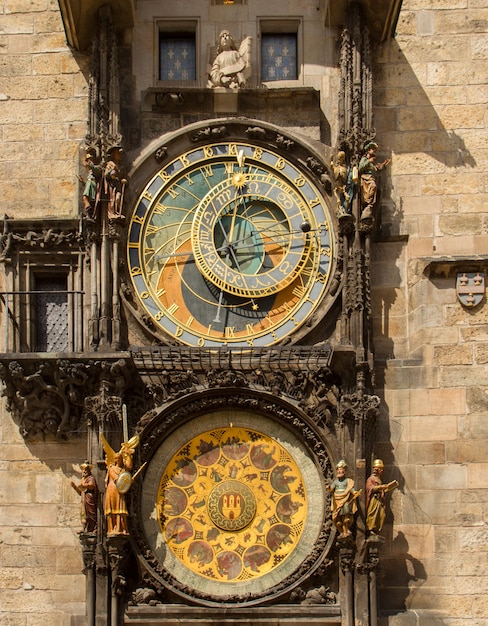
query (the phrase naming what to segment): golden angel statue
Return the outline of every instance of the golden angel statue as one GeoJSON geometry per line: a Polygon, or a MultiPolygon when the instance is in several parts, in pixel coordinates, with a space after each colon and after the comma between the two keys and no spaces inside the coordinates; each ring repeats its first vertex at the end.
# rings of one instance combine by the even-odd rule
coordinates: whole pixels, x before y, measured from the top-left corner
{"type": "Polygon", "coordinates": [[[126,494],[130,488],[134,478],[131,474],[133,466],[133,456],[136,448],[139,443],[139,438],[137,435],[133,437],[128,441],[121,444],[121,449],[116,453],[101,433],[102,443],[105,451],[107,471],[105,482],[106,488],[104,506],[104,511],[107,522],[107,535],[129,535],[127,519],[128,517],[128,511],[126,501],[126,494]]]}
{"type": "Polygon", "coordinates": [[[245,86],[251,74],[251,51],[252,39],[249,37],[245,37],[240,44],[238,48],[231,34],[228,30],[222,30],[218,36],[217,45],[213,50],[216,55],[214,59],[210,59],[209,68],[209,76],[208,87],[212,88],[221,87],[229,88],[233,89],[245,86]]]}

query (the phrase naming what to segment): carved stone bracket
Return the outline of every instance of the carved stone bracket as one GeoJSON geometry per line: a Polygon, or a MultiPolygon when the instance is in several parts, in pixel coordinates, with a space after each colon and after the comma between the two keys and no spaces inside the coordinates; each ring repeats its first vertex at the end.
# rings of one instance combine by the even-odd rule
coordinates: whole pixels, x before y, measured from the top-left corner
{"type": "Polygon", "coordinates": [[[339,560],[341,569],[344,573],[353,571],[355,566],[354,559],[355,551],[353,546],[349,546],[347,547],[342,547],[339,552],[339,560]]]}
{"type": "Polygon", "coordinates": [[[120,414],[121,400],[130,378],[128,362],[124,359],[118,359],[114,361],[79,361],[60,359],[45,360],[41,364],[37,359],[26,359],[22,361],[6,361],[0,364],[0,377],[5,385],[2,393],[7,399],[7,407],[18,424],[20,432],[26,440],[53,438],[65,439],[78,435],[84,423],[98,419],[101,413],[104,418],[120,414]]]}
{"type": "Polygon", "coordinates": [[[377,417],[379,413],[380,399],[378,396],[374,395],[351,393],[353,394],[345,394],[340,398],[339,415],[339,419],[342,421],[349,419],[356,421],[374,421],[377,417]]]}
{"type": "Polygon", "coordinates": [[[381,537],[375,536],[367,539],[363,545],[362,554],[360,559],[356,566],[357,571],[361,574],[366,574],[370,571],[378,569],[380,559],[379,556],[379,550],[384,541],[381,537]]]}
{"type": "Polygon", "coordinates": [[[96,564],[97,535],[89,533],[80,533],[79,538],[80,542],[82,546],[82,553],[84,568],[82,572],[86,574],[89,570],[93,570],[96,564]]]}
{"type": "Polygon", "coordinates": [[[110,568],[112,585],[112,594],[119,596],[125,593],[127,584],[126,577],[126,566],[128,558],[130,554],[130,545],[127,537],[121,536],[107,537],[107,546],[108,560],[110,568]]]}

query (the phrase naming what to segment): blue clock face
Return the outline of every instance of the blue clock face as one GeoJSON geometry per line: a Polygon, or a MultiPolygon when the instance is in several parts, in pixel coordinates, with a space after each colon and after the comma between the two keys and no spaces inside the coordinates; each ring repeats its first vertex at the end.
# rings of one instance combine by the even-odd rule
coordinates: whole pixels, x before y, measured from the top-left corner
{"type": "Polygon", "coordinates": [[[334,236],[328,207],[322,194],[309,177],[288,159],[273,151],[244,142],[222,141],[192,148],[167,164],[149,181],[139,198],[129,224],[127,256],[132,283],[141,304],[152,319],[157,329],[186,345],[213,348],[223,346],[268,346],[296,336],[323,300],[328,290],[334,259],[334,236]]]}

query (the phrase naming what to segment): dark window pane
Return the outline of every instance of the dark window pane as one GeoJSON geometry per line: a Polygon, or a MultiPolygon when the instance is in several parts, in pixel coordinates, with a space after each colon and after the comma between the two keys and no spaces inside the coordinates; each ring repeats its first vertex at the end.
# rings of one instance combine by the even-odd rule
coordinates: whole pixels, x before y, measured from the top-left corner
{"type": "Polygon", "coordinates": [[[35,284],[36,291],[45,292],[35,294],[36,350],[44,352],[63,352],[68,350],[68,306],[66,290],[67,286],[66,277],[36,277],[35,284]]]}

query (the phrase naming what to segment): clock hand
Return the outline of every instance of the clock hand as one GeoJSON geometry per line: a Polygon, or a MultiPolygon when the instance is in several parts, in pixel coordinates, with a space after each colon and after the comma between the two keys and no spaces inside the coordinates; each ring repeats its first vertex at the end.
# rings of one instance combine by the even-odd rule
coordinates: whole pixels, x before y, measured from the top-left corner
{"type": "Polygon", "coordinates": [[[244,168],[245,158],[243,150],[240,150],[237,156],[237,162],[239,166],[239,173],[233,176],[233,181],[236,186],[236,194],[234,200],[234,207],[232,215],[230,229],[227,237],[225,234],[228,243],[232,244],[233,235],[235,227],[235,224],[240,205],[241,205],[243,198],[241,194],[239,194],[241,187],[236,181],[236,175],[239,179],[240,176],[244,177],[245,181],[244,168]]]}
{"type": "MultiPolygon", "coordinates": [[[[155,261],[177,257],[194,256],[193,251],[188,251],[186,252],[177,252],[162,254],[158,254],[153,257],[155,261]]],[[[215,249],[216,252],[222,252],[227,250],[228,244],[227,244],[215,249]]],[[[206,256],[213,253],[215,251],[211,251],[206,253],[202,253],[202,256],[206,256]]]]}
{"type": "MultiPolygon", "coordinates": [[[[250,233],[244,237],[237,240],[231,244],[234,250],[238,250],[240,247],[252,245],[258,245],[258,242],[248,242],[253,236],[264,234],[264,231],[255,230],[250,233]]],[[[308,222],[304,222],[300,230],[296,230],[290,231],[287,234],[291,236],[298,234],[307,234],[310,232],[319,232],[319,229],[315,229],[307,228],[310,226],[308,222]],[[304,231],[304,227],[309,229],[304,231]]],[[[274,243],[287,243],[289,240],[289,238],[273,238],[272,241],[274,243]]],[[[227,248],[224,245],[216,251],[223,251],[227,248]]],[[[269,232],[272,229],[268,229],[269,232]]]]}

